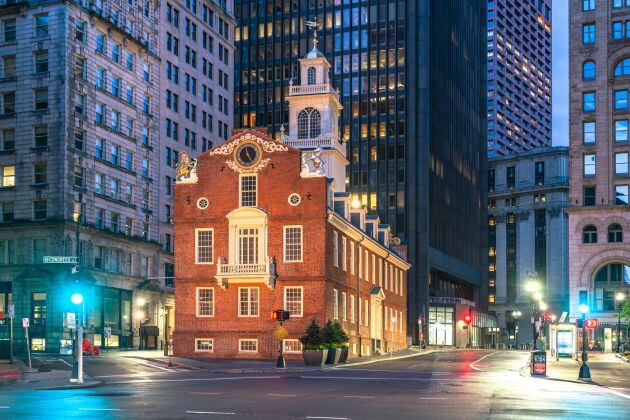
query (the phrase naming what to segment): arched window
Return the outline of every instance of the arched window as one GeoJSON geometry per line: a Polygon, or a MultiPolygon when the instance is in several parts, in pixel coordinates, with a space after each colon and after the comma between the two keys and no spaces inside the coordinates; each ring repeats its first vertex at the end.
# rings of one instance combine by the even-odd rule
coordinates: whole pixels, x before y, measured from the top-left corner
{"type": "Polygon", "coordinates": [[[594,79],[596,75],[595,61],[590,61],[590,60],[583,63],[583,79],[586,80],[594,79]]]}
{"type": "Polygon", "coordinates": [[[596,227],[592,225],[588,225],[583,228],[583,243],[588,244],[597,243],[597,229],[596,227]]]}
{"type": "Polygon", "coordinates": [[[314,67],[310,67],[307,71],[307,84],[310,85],[316,84],[316,70],[314,67]]]}
{"type": "Polygon", "coordinates": [[[611,243],[623,242],[623,231],[621,225],[617,224],[611,224],[608,228],[608,242],[611,243]]]}
{"type": "Polygon", "coordinates": [[[309,107],[301,111],[298,115],[298,138],[301,139],[318,137],[321,133],[321,116],[318,110],[309,107]]]}
{"type": "Polygon", "coordinates": [[[595,295],[594,297],[595,311],[617,311],[617,306],[616,298],[617,293],[622,292],[626,297],[630,289],[630,266],[620,263],[613,263],[604,266],[595,274],[594,283],[595,295]]]}
{"type": "Polygon", "coordinates": [[[617,64],[614,70],[614,75],[615,77],[619,76],[630,75],[630,58],[626,58],[617,64]]]}

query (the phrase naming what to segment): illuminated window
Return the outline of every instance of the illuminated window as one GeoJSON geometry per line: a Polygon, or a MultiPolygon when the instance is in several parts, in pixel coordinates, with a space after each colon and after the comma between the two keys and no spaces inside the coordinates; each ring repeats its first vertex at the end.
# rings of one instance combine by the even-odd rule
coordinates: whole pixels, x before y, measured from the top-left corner
{"type": "Polygon", "coordinates": [[[310,67],[307,71],[307,81],[308,85],[312,85],[316,83],[316,70],[314,67],[310,67]]]}
{"type": "Polygon", "coordinates": [[[298,115],[298,138],[302,139],[307,138],[311,138],[318,137],[321,132],[321,116],[318,110],[309,107],[301,111],[298,115]]]}
{"type": "Polygon", "coordinates": [[[241,183],[240,194],[241,198],[240,202],[241,206],[245,207],[249,206],[252,207],[256,207],[257,203],[257,179],[256,175],[243,175],[240,179],[241,183]]]}

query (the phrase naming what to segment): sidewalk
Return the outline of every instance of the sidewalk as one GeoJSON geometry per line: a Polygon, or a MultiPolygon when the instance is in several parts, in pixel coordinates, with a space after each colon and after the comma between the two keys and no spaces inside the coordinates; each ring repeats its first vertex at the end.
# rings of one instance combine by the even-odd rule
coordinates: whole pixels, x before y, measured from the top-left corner
{"type": "Polygon", "coordinates": [[[91,388],[100,385],[100,381],[97,381],[84,374],[84,384],[70,384],[71,370],[39,370],[34,368],[30,368],[20,359],[15,358],[12,365],[8,360],[0,360],[0,390],[14,390],[21,389],[44,390],[71,389],[91,388]]]}
{"type": "Polygon", "coordinates": [[[231,359],[215,359],[199,357],[191,357],[185,358],[164,356],[162,351],[112,351],[108,353],[102,352],[100,357],[114,357],[137,358],[156,363],[164,367],[201,370],[213,373],[250,373],[265,374],[272,373],[277,374],[281,373],[288,374],[309,372],[374,363],[381,361],[394,360],[442,351],[433,349],[423,350],[414,347],[395,352],[393,356],[389,354],[349,359],[346,364],[318,366],[306,366],[301,358],[286,358],[287,369],[275,369],[275,360],[231,359]]]}

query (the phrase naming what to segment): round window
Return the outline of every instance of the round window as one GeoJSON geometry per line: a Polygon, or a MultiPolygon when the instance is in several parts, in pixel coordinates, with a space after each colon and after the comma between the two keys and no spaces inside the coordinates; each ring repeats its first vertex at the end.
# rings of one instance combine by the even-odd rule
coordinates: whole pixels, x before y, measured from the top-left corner
{"type": "Polygon", "coordinates": [[[299,194],[295,193],[294,193],[290,195],[288,199],[289,204],[293,206],[297,206],[301,201],[301,198],[299,194]]]}
{"type": "Polygon", "coordinates": [[[197,200],[197,207],[202,210],[207,208],[209,204],[208,198],[202,197],[197,200]]]}

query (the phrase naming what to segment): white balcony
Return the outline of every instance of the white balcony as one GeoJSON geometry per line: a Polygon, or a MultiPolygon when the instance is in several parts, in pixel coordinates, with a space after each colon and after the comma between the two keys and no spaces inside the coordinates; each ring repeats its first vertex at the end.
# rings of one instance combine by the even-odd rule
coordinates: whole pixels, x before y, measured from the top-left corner
{"type": "Polygon", "coordinates": [[[247,283],[263,283],[270,289],[274,289],[276,275],[275,260],[271,258],[267,258],[265,262],[250,264],[233,264],[225,261],[220,258],[217,264],[217,274],[215,276],[220,287],[225,288],[230,284],[247,283]]]}
{"type": "Polygon", "coordinates": [[[323,84],[301,85],[289,85],[289,96],[299,95],[320,94],[337,93],[328,82],[323,84]]]}
{"type": "Polygon", "coordinates": [[[289,146],[301,149],[315,149],[320,148],[324,150],[327,149],[332,149],[337,150],[344,158],[346,155],[346,146],[339,141],[334,135],[325,135],[313,138],[298,139],[297,137],[291,136],[283,135],[280,140],[289,146]]]}

